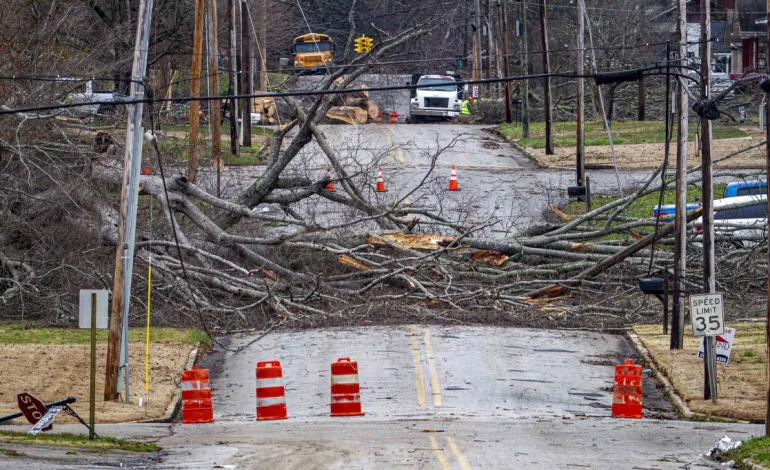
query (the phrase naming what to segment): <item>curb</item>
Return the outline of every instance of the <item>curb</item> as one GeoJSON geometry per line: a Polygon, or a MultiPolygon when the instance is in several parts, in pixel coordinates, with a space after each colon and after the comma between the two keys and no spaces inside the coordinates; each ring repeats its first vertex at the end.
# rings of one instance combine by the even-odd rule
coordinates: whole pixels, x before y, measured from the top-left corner
{"type": "MultiPolygon", "coordinates": [[[[753,424],[749,421],[727,418],[716,415],[707,415],[691,411],[686,403],[678,394],[675,388],[667,376],[659,368],[646,347],[642,343],[640,338],[631,330],[627,330],[626,335],[632,345],[652,371],[657,382],[662,386],[681,415],[686,419],[701,418],[705,420],[717,417],[721,419],[726,423],[745,424],[753,424]]],[[[762,469],[762,467],[757,468],[762,469]]]]}
{"type": "Polygon", "coordinates": [[[767,468],[757,464],[753,462],[749,459],[744,459],[743,464],[752,470],[768,470],[767,468]]]}
{"type": "MultiPolygon", "coordinates": [[[[168,423],[172,422],[181,408],[181,383],[174,392],[171,400],[162,417],[146,420],[138,421],[137,423],[145,424],[158,423],[168,423]]],[[[190,370],[196,362],[196,361],[200,346],[199,341],[190,353],[186,364],[184,370],[190,370]]]]}
{"type": "Polygon", "coordinates": [[[678,410],[681,415],[688,419],[698,415],[690,410],[685,401],[679,396],[670,380],[661,371],[649,352],[640,339],[632,330],[627,330],[626,335],[634,348],[642,357],[645,362],[653,372],[656,381],[663,386],[664,390],[678,410]]]}

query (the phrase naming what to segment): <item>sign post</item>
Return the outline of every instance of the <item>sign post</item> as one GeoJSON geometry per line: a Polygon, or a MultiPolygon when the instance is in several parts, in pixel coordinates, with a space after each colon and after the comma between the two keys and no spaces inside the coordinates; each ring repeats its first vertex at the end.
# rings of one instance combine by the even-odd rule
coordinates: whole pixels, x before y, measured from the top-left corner
{"type": "Polygon", "coordinates": [[[80,313],[79,324],[80,328],[91,328],[90,382],[89,411],[89,439],[94,441],[95,435],[95,391],[96,383],[95,379],[96,365],[96,328],[106,329],[108,326],[107,316],[108,294],[106,290],[80,290],[80,313]]]}
{"type": "Polygon", "coordinates": [[[708,375],[705,379],[708,389],[704,390],[706,397],[710,396],[713,402],[717,402],[717,389],[715,336],[725,334],[723,299],[721,292],[712,294],[690,295],[690,306],[693,336],[698,337],[704,337],[705,360],[708,365],[708,375]]]}

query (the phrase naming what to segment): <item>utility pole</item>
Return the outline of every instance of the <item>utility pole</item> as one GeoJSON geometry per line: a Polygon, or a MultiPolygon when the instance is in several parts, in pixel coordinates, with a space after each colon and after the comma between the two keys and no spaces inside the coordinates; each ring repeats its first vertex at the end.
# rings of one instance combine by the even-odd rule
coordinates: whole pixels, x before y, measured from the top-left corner
{"type": "Polygon", "coordinates": [[[545,76],[543,81],[544,87],[544,103],[545,125],[545,151],[546,155],[554,155],[554,141],[552,123],[551,88],[551,81],[548,75],[550,73],[548,43],[547,20],[547,0],[541,0],[540,7],[542,39],[543,72],[545,76]]]}
{"type": "Polygon", "coordinates": [[[479,80],[478,57],[478,49],[477,38],[476,33],[478,29],[478,20],[475,11],[471,11],[471,16],[472,38],[472,65],[471,69],[472,73],[471,75],[472,81],[479,80]]]}
{"type": "MultiPolygon", "coordinates": [[[[712,122],[705,117],[701,117],[702,196],[703,218],[703,287],[704,293],[715,293],[714,226],[713,197],[712,133],[712,122]]],[[[701,99],[708,99],[710,95],[711,63],[711,33],[710,2],[706,1],[702,3],[701,32],[701,99]]],[[[715,336],[705,336],[704,341],[705,346],[704,371],[704,399],[716,402],[717,398],[715,348],[715,336]]]]}
{"type": "MultiPolygon", "coordinates": [[[[204,15],[205,0],[196,0],[195,7],[193,42],[191,80],[191,97],[196,98],[200,96],[203,41],[204,15]]],[[[197,183],[197,173],[199,157],[199,124],[200,102],[193,99],[190,103],[190,111],[189,150],[187,176],[192,183],[197,183]]]]}
{"type": "MultiPolygon", "coordinates": [[[[229,87],[231,96],[238,95],[237,64],[237,44],[236,33],[235,10],[234,0],[228,0],[228,16],[229,38],[229,87]]],[[[236,156],[240,154],[240,148],[238,140],[238,99],[230,98],[230,131],[231,153],[236,156]]]]}
{"type": "MultiPolygon", "coordinates": [[[[486,59],[485,63],[486,69],[484,76],[487,80],[491,78],[492,62],[492,32],[491,28],[490,5],[490,0],[485,0],[485,9],[484,34],[486,38],[486,59]]],[[[487,90],[490,88],[487,85],[487,90]]]]}
{"type": "Polygon", "coordinates": [[[577,62],[576,99],[577,103],[576,122],[577,126],[576,133],[576,186],[585,186],[585,132],[584,117],[585,95],[584,71],[585,37],[585,17],[582,12],[579,2],[576,2],[577,14],[578,18],[577,23],[578,28],[577,43],[577,62]]]}
{"type": "MultiPolygon", "coordinates": [[[[249,24],[250,16],[247,0],[242,0],[241,16],[242,20],[242,40],[243,54],[241,66],[242,71],[242,90],[243,94],[249,95],[253,93],[253,87],[251,51],[251,43],[250,39],[252,31],[249,24]]],[[[250,148],[252,145],[251,126],[252,98],[245,98],[242,103],[243,113],[242,125],[243,133],[243,145],[250,148]]]]}
{"type": "MultiPolygon", "coordinates": [[[[136,219],[136,208],[138,201],[138,182],[140,170],[143,140],[142,120],[143,116],[143,103],[127,105],[128,119],[123,167],[119,222],[116,246],[116,259],[114,275],[105,376],[104,401],[112,401],[118,398],[118,370],[121,355],[125,355],[123,362],[125,382],[125,402],[129,402],[128,376],[127,335],[135,237],[136,219]]],[[[132,81],[130,87],[131,100],[141,100],[145,98],[144,77],[146,71],[153,0],[140,0],[137,21],[137,30],[132,70],[132,81]]]]}
{"type": "MultiPolygon", "coordinates": [[[[521,76],[526,76],[529,74],[528,61],[527,25],[527,0],[521,0],[520,27],[521,71],[521,76]]],[[[522,87],[522,134],[524,138],[529,138],[530,134],[529,123],[530,125],[529,114],[529,80],[524,79],[522,87]]]]}
{"type": "Polygon", "coordinates": [[[259,51],[261,51],[259,58],[260,69],[260,75],[259,79],[260,87],[259,89],[263,91],[268,91],[267,60],[267,26],[268,22],[267,7],[267,0],[259,0],[257,4],[259,9],[258,14],[259,21],[258,26],[258,31],[259,51]]]}
{"type": "MultiPolygon", "coordinates": [[[[766,284],[766,301],[767,305],[766,316],[766,338],[770,338],[770,308],[770,248],[768,251],[768,278],[766,284]]],[[[770,100],[766,100],[765,116],[766,138],[770,143],[770,100]]],[[[766,430],[765,429],[766,436],[770,437],[770,383],[768,384],[767,399],[766,430]]],[[[770,0],[767,0],[766,8],[767,12],[768,53],[766,57],[770,60],[770,0]]],[[[770,178],[770,144],[766,144],[766,178],[770,178]]],[[[770,214],[770,185],[768,185],[767,194],[767,198],[768,214],[770,214]]],[[[770,372],[770,349],[768,349],[767,364],[770,372]]],[[[768,228],[770,231],[770,219],[768,219],[768,228]]],[[[770,69],[770,62],[767,67],[770,69]]]]}
{"type": "MultiPolygon", "coordinates": [[[[677,100],[677,106],[678,126],[677,130],[676,185],[675,244],[674,269],[673,307],[670,344],[670,349],[683,349],[684,321],[686,309],[685,281],[686,277],[687,215],[687,177],[689,100],[685,88],[686,84],[678,77],[677,100]]],[[[677,8],[678,12],[677,29],[679,42],[678,53],[678,58],[680,66],[677,70],[682,75],[686,71],[680,67],[685,64],[687,53],[686,6],[687,0],[677,0],[677,8]]]]}
{"type": "Polygon", "coordinates": [[[221,118],[219,83],[219,66],[218,35],[217,0],[209,0],[208,16],[209,38],[208,60],[210,72],[209,77],[209,95],[218,98],[211,101],[211,112],[209,118],[212,128],[211,164],[217,175],[217,196],[221,197],[221,174],[224,170],[224,161],[222,157],[221,140],[221,118]]]}
{"type": "MultiPolygon", "coordinates": [[[[475,38],[477,53],[476,57],[477,65],[477,78],[481,80],[483,73],[483,67],[482,58],[483,54],[482,47],[481,26],[482,24],[480,4],[480,0],[475,0],[475,9],[477,25],[475,34],[475,38]]],[[[479,97],[481,97],[481,88],[479,85],[479,97]]]]}
{"type": "MultiPolygon", "coordinates": [[[[498,0],[498,8],[500,9],[502,18],[500,23],[502,31],[504,74],[505,78],[510,77],[510,66],[509,57],[510,53],[509,48],[509,33],[507,7],[507,0],[502,1],[498,0]]],[[[506,114],[506,123],[512,123],[512,107],[511,84],[509,81],[505,81],[505,88],[506,114]]]]}

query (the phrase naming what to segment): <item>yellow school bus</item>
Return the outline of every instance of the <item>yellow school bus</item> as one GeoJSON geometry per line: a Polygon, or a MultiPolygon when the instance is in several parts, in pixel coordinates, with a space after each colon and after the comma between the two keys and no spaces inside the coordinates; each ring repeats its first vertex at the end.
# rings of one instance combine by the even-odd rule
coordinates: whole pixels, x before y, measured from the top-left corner
{"type": "Polygon", "coordinates": [[[296,37],[292,48],[292,52],[294,67],[297,74],[318,73],[327,73],[327,66],[333,65],[333,56],[335,47],[331,37],[325,34],[312,33],[296,37]]]}

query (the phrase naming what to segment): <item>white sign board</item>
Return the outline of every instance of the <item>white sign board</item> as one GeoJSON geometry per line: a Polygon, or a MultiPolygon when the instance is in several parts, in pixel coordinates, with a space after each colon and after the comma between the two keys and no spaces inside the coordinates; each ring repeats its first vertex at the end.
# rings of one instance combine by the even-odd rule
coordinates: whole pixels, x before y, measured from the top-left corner
{"type": "Polygon", "coordinates": [[[696,337],[721,335],[725,332],[723,308],[723,298],[721,293],[712,294],[690,295],[690,309],[693,335],[696,337]]]}
{"type": "MultiPolygon", "coordinates": [[[[728,364],[735,335],[735,328],[725,328],[725,333],[721,335],[716,335],[716,362],[722,364],[728,364]]],[[[705,356],[705,347],[704,343],[705,339],[701,339],[700,348],[698,354],[698,359],[703,359],[705,356]]]]}
{"type": "Polygon", "coordinates": [[[91,302],[92,294],[96,292],[97,300],[96,311],[97,315],[96,322],[96,328],[101,329],[108,329],[108,318],[109,296],[107,290],[88,290],[84,289],[80,291],[79,314],[79,328],[91,329],[91,315],[92,307],[91,302]]]}
{"type": "Polygon", "coordinates": [[[472,94],[473,98],[477,99],[479,96],[479,87],[478,85],[474,85],[472,88],[472,94]]]}
{"type": "Polygon", "coordinates": [[[28,431],[28,434],[33,435],[37,435],[45,428],[52,424],[57,414],[62,411],[62,407],[58,406],[50,408],[44,416],[28,431]]]}

